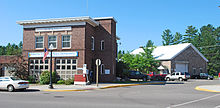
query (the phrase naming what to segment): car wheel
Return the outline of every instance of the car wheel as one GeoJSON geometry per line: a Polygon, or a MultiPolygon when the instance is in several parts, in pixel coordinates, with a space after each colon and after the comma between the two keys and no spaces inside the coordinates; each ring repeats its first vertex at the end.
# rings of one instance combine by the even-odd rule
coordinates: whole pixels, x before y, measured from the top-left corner
{"type": "Polygon", "coordinates": [[[183,81],[183,77],[182,79],[180,76],[179,81],[183,81]]]}
{"type": "Polygon", "coordinates": [[[13,85],[9,85],[7,88],[7,89],[9,92],[13,92],[15,90],[13,85]]]}
{"type": "Polygon", "coordinates": [[[170,78],[168,77],[165,79],[168,81],[170,81],[170,78]]]}
{"type": "Polygon", "coordinates": [[[209,80],[210,80],[209,76],[208,79],[209,80]]]}
{"type": "Polygon", "coordinates": [[[146,81],[148,79],[144,78],[143,77],[143,81],[146,81]]]}

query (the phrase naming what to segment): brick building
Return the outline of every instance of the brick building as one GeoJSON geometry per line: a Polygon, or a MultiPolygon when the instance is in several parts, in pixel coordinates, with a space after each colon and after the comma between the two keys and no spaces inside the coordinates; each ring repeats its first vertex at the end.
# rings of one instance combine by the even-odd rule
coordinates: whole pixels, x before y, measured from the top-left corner
{"type": "MultiPolygon", "coordinates": [[[[199,73],[207,73],[207,64],[208,60],[198,51],[198,49],[190,43],[186,43],[182,44],[165,46],[160,46],[155,48],[152,54],[155,58],[156,60],[160,60],[161,65],[167,69],[169,73],[176,72],[189,72],[191,76],[195,75],[199,75],[199,73]]],[[[141,52],[143,52],[143,50],[144,49],[140,48],[133,51],[132,54],[137,54],[141,52]]]]}
{"type": "Polygon", "coordinates": [[[28,60],[29,68],[30,75],[36,76],[38,77],[42,71],[50,70],[50,54],[48,54],[47,58],[44,63],[42,61],[44,49],[47,48],[50,52],[49,46],[52,44],[54,47],[53,51],[52,66],[53,71],[57,72],[61,79],[66,79],[73,78],[75,74],[80,75],[85,74],[85,71],[82,70],[83,67],[87,69],[87,72],[92,72],[93,80],[94,82],[96,70],[95,60],[100,58],[102,63],[99,70],[99,76],[100,82],[106,82],[113,81],[116,76],[116,56],[117,52],[116,35],[116,20],[112,17],[102,17],[98,18],[82,17],[74,17],[72,18],[66,18],[46,19],[38,20],[18,21],[17,23],[23,26],[23,54],[24,58],[28,60]]]}

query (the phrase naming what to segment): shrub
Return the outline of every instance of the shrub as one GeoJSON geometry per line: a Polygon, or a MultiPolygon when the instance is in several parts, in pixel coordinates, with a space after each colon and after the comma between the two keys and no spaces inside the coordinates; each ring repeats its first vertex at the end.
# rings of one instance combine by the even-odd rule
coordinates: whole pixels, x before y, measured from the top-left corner
{"type": "MultiPolygon", "coordinates": [[[[49,84],[50,80],[50,72],[48,71],[43,71],[40,76],[40,84],[49,84]]],[[[53,83],[57,82],[57,77],[56,72],[52,72],[52,81],[53,83]]]]}
{"type": "Polygon", "coordinates": [[[68,85],[74,84],[74,79],[67,79],[69,80],[65,80],[65,84],[68,85]]]}
{"type": "Polygon", "coordinates": [[[61,80],[57,81],[57,84],[65,84],[65,81],[64,80],[61,80]]]}
{"type": "Polygon", "coordinates": [[[32,76],[28,76],[28,81],[31,83],[35,83],[35,78],[32,76]]]}

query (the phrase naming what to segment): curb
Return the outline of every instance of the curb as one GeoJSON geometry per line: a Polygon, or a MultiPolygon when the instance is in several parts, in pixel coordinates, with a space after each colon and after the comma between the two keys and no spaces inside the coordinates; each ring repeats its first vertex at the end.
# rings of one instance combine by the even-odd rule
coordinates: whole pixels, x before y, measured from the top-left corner
{"type": "Polygon", "coordinates": [[[78,91],[86,91],[91,90],[104,89],[113,88],[122,87],[133,86],[144,85],[159,84],[165,84],[165,82],[154,82],[150,83],[146,83],[136,84],[132,84],[118,85],[109,86],[98,88],[93,88],[81,89],[77,89],[63,90],[53,90],[55,89],[49,90],[51,89],[41,90],[42,91],[57,92],[63,92],[78,91]]]}
{"type": "Polygon", "coordinates": [[[165,84],[165,82],[154,82],[152,83],[148,83],[134,84],[130,84],[120,85],[110,86],[99,88],[100,89],[114,88],[121,87],[133,86],[144,85],[157,84],[165,84]]]}
{"type": "Polygon", "coordinates": [[[87,91],[82,89],[76,90],[77,89],[67,90],[52,90],[46,89],[48,90],[40,90],[43,91],[56,92],[62,92],[75,91],[87,91]]]}
{"type": "Polygon", "coordinates": [[[220,93],[220,91],[213,90],[201,88],[198,86],[197,87],[196,85],[195,90],[202,91],[211,92],[220,93]]]}

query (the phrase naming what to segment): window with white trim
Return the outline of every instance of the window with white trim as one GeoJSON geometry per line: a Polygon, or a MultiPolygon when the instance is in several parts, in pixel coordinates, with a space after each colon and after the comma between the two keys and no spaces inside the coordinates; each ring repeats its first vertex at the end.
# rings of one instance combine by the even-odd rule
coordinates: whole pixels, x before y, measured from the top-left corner
{"type": "Polygon", "coordinates": [[[93,35],[91,38],[91,50],[94,50],[95,45],[95,41],[93,35]]]}
{"type": "Polygon", "coordinates": [[[44,40],[43,36],[36,36],[35,39],[35,48],[43,48],[44,44],[44,40]]]}
{"type": "Polygon", "coordinates": [[[104,49],[105,44],[104,46],[104,40],[101,40],[101,50],[105,50],[104,49]]]}
{"type": "Polygon", "coordinates": [[[63,35],[62,38],[62,48],[70,48],[71,46],[71,36],[69,35],[63,35]]]}
{"type": "Polygon", "coordinates": [[[48,45],[49,47],[52,43],[53,47],[54,48],[56,49],[57,47],[57,36],[49,36],[48,39],[48,45]]]}

